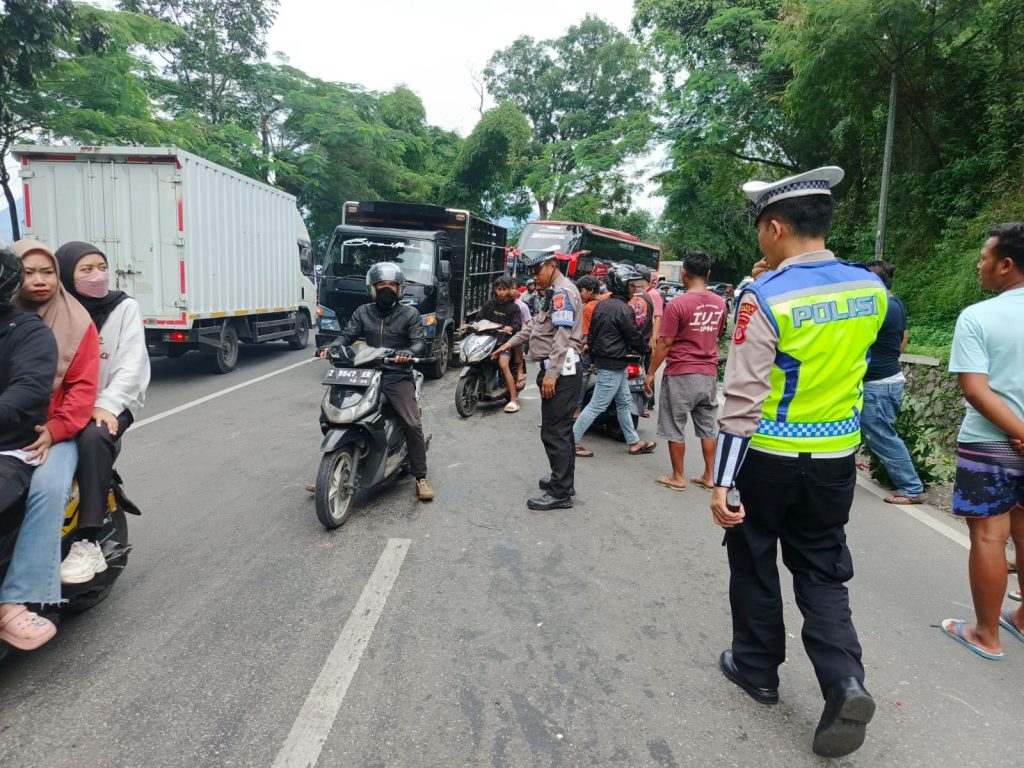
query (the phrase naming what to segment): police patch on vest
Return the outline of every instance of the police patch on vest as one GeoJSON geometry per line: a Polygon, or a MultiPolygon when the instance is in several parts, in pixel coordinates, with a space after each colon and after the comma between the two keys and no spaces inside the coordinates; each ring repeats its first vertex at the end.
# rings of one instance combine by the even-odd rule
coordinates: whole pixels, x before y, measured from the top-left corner
{"type": "Polygon", "coordinates": [[[552,303],[553,308],[556,312],[564,309],[566,297],[564,293],[558,293],[553,296],[552,303]]]}
{"type": "Polygon", "coordinates": [[[840,305],[840,301],[834,300],[818,302],[813,304],[793,307],[791,314],[794,329],[799,328],[804,324],[809,321],[815,324],[822,324],[862,317],[874,316],[878,314],[878,303],[876,295],[851,297],[840,305]]]}
{"type": "Polygon", "coordinates": [[[752,317],[757,312],[757,306],[749,303],[744,303],[739,308],[733,340],[733,343],[738,345],[744,343],[746,334],[746,330],[752,317]]]}

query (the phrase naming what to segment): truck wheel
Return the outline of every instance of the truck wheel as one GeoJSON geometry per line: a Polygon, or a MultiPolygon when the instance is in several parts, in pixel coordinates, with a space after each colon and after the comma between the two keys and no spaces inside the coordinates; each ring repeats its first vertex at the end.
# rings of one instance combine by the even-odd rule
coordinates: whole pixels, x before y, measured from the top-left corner
{"type": "Polygon", "coordinates": [[[472,416],[476,409],[480,396],[480,392],[483,378],[474,374],[470,374],[459,379],[455,393],[455,403],[458,414],[465,418],[472,416]]]}
{"type": "Polygon", "coordinates": [[[442,337],[437,359],[429,365],[426,371],[426,375],[432,379],[439,379],[443,377],[448,368],[451,355],[451,338],[448,333],[444,333],[442,337]]]}
{"type": "Polygon", "coordinates": [[[237,365],[239,352],[239,341],[237,332],[233,325],[224,325],[221,336],[221,342],[213,357],[216,372],[223,374],[233,371],[237,365]]]}
{"type": "Polygon", "coordinates": [[[316,478],[315,491],[315,506],[318,519],[329,530],[339,527],[344,523],[350,513],[355,492],[346,486],[350,482],[353,463],[352,447],[346,447],[324,455],[320,463],[316,478]]]}
{"type": "Polygon", "coordinates": [[[305,349],[308,343],[310,324],[308,317],[305,313],[299,312],[297,317],[296,326],[296,332],[294,337],[288,340],[289,347],[294,350],[300,350],[305,349]]]}

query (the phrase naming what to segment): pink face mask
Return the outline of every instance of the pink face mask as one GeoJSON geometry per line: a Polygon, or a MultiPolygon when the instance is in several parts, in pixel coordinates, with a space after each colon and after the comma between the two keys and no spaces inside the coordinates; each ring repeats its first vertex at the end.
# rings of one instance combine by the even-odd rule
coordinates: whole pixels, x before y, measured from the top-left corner
{"type": "Polygon", "coordinates": [[[95,270],[89,274],[75,280],[75,288],[77,292],[83,296],[97,299],[105,297],[109,292],[109,277],[106,271],[95,270]]]}

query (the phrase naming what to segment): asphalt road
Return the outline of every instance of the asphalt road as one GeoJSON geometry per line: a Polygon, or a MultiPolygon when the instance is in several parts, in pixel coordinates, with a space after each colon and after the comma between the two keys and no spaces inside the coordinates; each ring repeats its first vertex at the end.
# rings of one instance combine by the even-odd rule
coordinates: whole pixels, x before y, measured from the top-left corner
{"type": "MultiPolygon", "coordinates": [[[[47,768],[318,765],[331,766],[807,766],[823,764],[808,749],[822,703],[799,638],[800,619],[786,585],[790,646],[778,707],[763,708],[723,679],[715,664],[730,635],[725,554],[701,489],[669,492],[652,481],[668,467],[663,444],[652,457],[626,457],[623,446],[599,435],[587,440],[598,456],[578,462],[578,505],[571,511],[532,513],[523,503],[546,468],[538,436],[539,400],[531,383],[518,416],[494,408],[463,421],[454,412],[455,373],[425,387],[424,408],[436,502],[419,504],[408,480],[363,502],[341,530],[325,532],[304,489],[318,462],[321,363],[274,345],[243,349],[241,369],[228,376],[209,376],[200,357],[154,361],[154,380],[142,421],[127,434],[119,468],[144,517],[129,519],[134,552],[110,599],[84,615],[64,622],[56,640],[34,654],[11,654],[0,666],[0,766],[47,768]],[[286,368],[280,373],[211,399],[195,401],[286,368]]],[[[850,590],[877,713],[862,751],[832,764],[846,766],[1021,766],[1020,682],[1024,677],[1024,646],[1004,633],[1004,662],[982,661],[943,636],[935,626],[946,617],[971,615],[964,546],[860,489],[848,532],[857,572],[850,590]]],[[[642,422],[641,436],[654,438],[654,420],[642,422]]],[[[687,458],[691,474],[697,470],[695,445],[687,458]]]]}

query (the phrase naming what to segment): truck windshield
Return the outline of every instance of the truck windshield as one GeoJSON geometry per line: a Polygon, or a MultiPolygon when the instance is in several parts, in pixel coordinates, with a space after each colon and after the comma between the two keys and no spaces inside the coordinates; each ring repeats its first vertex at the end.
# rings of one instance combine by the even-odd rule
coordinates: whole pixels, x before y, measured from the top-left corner
{"type": "Polygon", "coordinates": [[[518,243],[518,249],[522,252],[528,251],[532,252],[545,250],[554,245],[558,246],[558,250],[564,253],[570,253],[575,250],[575,243],[579,238],[570,226],[555,224],[541,224],[527,223],[518,243]]]}
{"type": "Polygon", "coordinates": [[[407,281],[424,285],[433,285],[435,247],[433,241],[384,237],[372,238],[334,239],[325,258],[323,275],[327,277],[340,277],[363,278],[374,263],[387,261],[397,263],[402,269],[407,281]]]}

